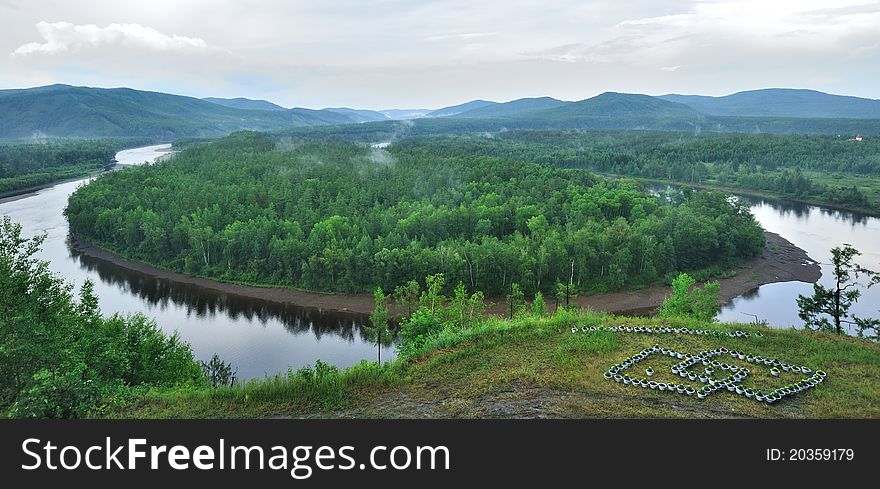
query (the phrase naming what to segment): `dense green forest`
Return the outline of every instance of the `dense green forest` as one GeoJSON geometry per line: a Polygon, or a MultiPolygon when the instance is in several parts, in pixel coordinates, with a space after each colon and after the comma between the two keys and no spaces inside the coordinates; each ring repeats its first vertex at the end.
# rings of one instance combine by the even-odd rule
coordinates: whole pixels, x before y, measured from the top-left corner
{"type": "Polygon", "coordinates": [[[77,297],[70,285],[48,271],[48,264],[33,258],[42,243],[43,237],[26,238],[21,235],[21,228],[7,217],[0,220],[0,326],[0,412],[13,417],[66,417],[81,416],[96,409],[112,408],[115,402],[122,403],[137,387],[158,386],[205,385],[205,378],[200,364],[194,360],[189,346],[176,336],[166,337],[153,322],[141,315],[102,317],[90,283],[84,284],[77,297]]]}
{"type": "Polygon", "coordinates": [[[492,145],[483,144],[476,136],[468,144],[467,151],[483,155],[521,157],[537,163],[563,168],[588,169],[604,173],[697,184],[707,184],[750,191],[763,191],[783,196],[876,211],[880,210],[880,197],[873,182],[880,177],[880,140],[871,137],[859,142],[836,136],[723,134],[705,133],[701,134],[637,131],[509,131],[494,135],[492,145]]]}
{"type": "Polygon", "coordinates": [[[880,139],[870,136],[859,142],[843,136],[752,134],[737,133],[577,130],[504,130],[500,127],[491,128],[494,132],[481,132],[478,127],[483,121],[467,119],[426,119],[412,123],[394,122],[292,129],[273,133],[273,137],[290,142],[321,140],[325,142],[352,141],[388,141],[415,136],[438,135],[468,135],[471,141],[462,141],[461,146],[480,155],[514,157],[561,168],[586,169],[602,173],[698,185],[715,186],[749,192],[764,193],[876,213],[880,212],[880,139]],[[495,140],[491,145],[479,144],[485,137],[495,140]]]}
{"type": "Polygon", "coordinates": [[[139,139],[122,138],[118,139],[86,140],[57,140],[41,143],[9,142],[0,144],[0,194],[70,178],[75,178],[97,172],[113,162],[117,151],[125,147],[146,144],[149,140],[139,139]]]}
{"type": "Polygon", "coordinates": [[[292,286],[322,291],[371,291],[377,284],[390,291],[394,286],[442,272],[450,285],[462,282],[470,289],[505,295],[516,282],[528,292],[551,289],[558,282],[573,282],[579,290],[607,290],[652,283],[678,271],[728,266],[758,253],[764,247],[763,233],[746,207],[714,192],[685,193],[671,201],[645,193],[636,182],[601,178],[590,172],[533,164],[530,155],[504,154],[502,140],[464,137],[415,137],[401,140],[386,151],[350,143],[295,142],[254,133],[238,133],[217,142],[195,146],[178,154],[171,162],[114,172],[75,192],[66,211],[72,230],[103,246],[162,267],[224,280],[292,286]]]}

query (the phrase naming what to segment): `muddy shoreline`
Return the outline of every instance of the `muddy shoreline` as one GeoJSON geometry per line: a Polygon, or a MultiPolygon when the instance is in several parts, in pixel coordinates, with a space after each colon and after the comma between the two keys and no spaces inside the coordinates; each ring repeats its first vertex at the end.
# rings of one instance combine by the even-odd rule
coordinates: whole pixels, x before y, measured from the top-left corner
{"type": "MultiPolygon", "coordinates": [[[[72,248],[81,253],[96,259],[107,261],[121,267],[157,278],[193,285],[227,294],[321,310],[368,315],[374,307],[372,294],[363,293],[355,294],[310,292],[280,287],[262,287],[230,283],[163,270],[144,263],[126,259],[114,253],[101,249],[79,236],[71,235],[69,243],[72,248]]],[[[778,234],[766,232],[767,245],[761,255],[746,262],[734,270],[735,276],[720,279],[721,302],[725,303],[764,284],[789,281],[816,282],[822,274],[819,265],[802,250],[778,234]]],[[[621,314],[648,314],[658,307],[669,293],[670,286],[653,286],[648,288],[632,291],[624,291],[577,297],[573,302],[581,307],[621,314]]],[[[504,299],[492,297],[487,301],[494,304],[488,312],[501,315],[505,313],[504,299]]]]}

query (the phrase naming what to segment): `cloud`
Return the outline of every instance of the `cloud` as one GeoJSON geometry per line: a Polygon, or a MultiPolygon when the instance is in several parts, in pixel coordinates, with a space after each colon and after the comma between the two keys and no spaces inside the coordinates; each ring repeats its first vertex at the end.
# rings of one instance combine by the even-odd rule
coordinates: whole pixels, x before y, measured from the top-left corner
{"type": "Polygon", "coordinates": [[[834,8],[822,8],[828,5],[820,0],[742,0],[722,1],[694,0],[665,15],[645,15],[621,19],[602,32],[601,38],[592,42],[581,41],[520,53],[528,58],[570,63],[626,63],[673,72],[684,64],[705,69],[729,68],[737,65],[771,66],[783,60],[790,63],[814,63],[829,57],[856,59],[872,57],[878,52],[877,27],[880,23],[880,2],[860,0],[840,0],[834,8]]]}
{"type": "Polygon", "coordinates": [[[635,25],[669,24],[676,25],[682,25],[689,21],[693,16],[690,14],[676,14],[672,15],[625,20],[619,23],[618,26],[635,25]]]}
{"type": "Polygon", "coordinates": [[[572,63],[576,62],[595,63],[635,62],[640,63],[645,59],[658,59],[667,57],[668,52],[677,50],[678,46],[689,39],[689,35],[679,35],[672,32],[667,35],[646,36],[635,34],[629,34],[621,35],[599,43],[590,45],[581,43],[567,44],[538,51],[522,52],[522,56],[530,58],[572,63]]]}
{"type": "Polygon", "coordinates": [[[32,42],[21,45],[10,54],[14,57],[41,54],[52,55],[105,46],[120,46],[128,48],[138,48],[162,52],[191,53],[208,53],[216,50],[200,38],[164,34],[155,29],[139,24],[126,24],[112,23],[103,28],[93,24],[77,25],[67,22],[58,22],[52,23],[41,21],[35,25],[44,42],[32,42]]]}
{"type": "Polygon", "coordinates": [[[880,35],[880,0],[589,0],[477,2],[466,0],[435,2],[424,0],[348,0],[302,1],[180,0],[62,2],[55,0],[0,0],[0,87],[20,87],[59,82],[95,86],[125,86],[193,95],[265,98],[286,106],[438,107],[476,98],[503,100],[543,94],[577,101],[603,91],[722,94],[765,86],[799,86],[880,98],[880,35]]]}
{"type": "Polygon", "coordinates": [[[493,36],[496,33],[472,32],[473,33],[447,34],[437,35],[426,37],[425,40],[430,42],[432,41],[455,40],[465,41],[493,36]]]}

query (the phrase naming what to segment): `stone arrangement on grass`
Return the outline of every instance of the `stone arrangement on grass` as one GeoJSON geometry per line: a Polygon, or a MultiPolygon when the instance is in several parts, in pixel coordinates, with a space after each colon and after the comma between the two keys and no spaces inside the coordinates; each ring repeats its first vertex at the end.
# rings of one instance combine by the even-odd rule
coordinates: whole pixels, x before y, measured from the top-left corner
{"type": "Polygon", "coordinates": [[[655,327],[641,327],[619,326],[601,327],[590,326],[592,327],[574,328],[570,329],[572,333],[585,333],[599,331],[654,334],[684,334],[719,337],[733,337],[740,338],[763,337],[763,334],[759,332],[752,333],[739,330],[729,332],[697,329],[691,328],[655,327]]]}
{"type": "MultiPolygon", "coordinates": [[[[677,351],[656,345],[639,352],[613,366],[602,375],[605,379],[631,386],[695,397],[703,399],[715,392],[725,390],[761,402],[772,404],[792,395],[817,386],[824,381],[827,375],[822,371],[814,371],[808,367],[786,364],[777,359],[769,359],[726,348],[717,348],[694,354],[677,351]],[[728,354],[733,358],[770,369],[771,376],[777,377],[781,371],[806,374],[800,381],[766,392],[745,387],[741,384],[752,370],[720,361],[720,357],[728,354]],[[683,384],[657,381],[643,377],[631,376],[624,372],[652,355],[664,355],[681,361],[670,368],[672,374],[693,382],[697,381],[702,385],[699,389],[683,384]]],[[[572,328],[572,333],[604,331],[661,334],[693,334],[720,337],[759,337],[763,334],[739,331],[729,332],[710,331],[685,328],[622,327],[596,327],[572,328]]],[[[645,370],[647,377],[654,377],[655,371],[650,367],[645,370]]]]}

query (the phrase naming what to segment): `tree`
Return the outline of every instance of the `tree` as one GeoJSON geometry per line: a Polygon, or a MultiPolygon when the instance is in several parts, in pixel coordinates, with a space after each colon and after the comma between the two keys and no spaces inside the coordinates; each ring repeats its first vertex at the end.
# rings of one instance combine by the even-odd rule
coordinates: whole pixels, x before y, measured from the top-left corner
{"type": "MultiPolygon", "coordinates": [[[[875,341],[880,341],[880,320],[872,318],[854,318],[857,328],[859,329],[858,333],[860,337],[867,337],[875,341]],[[868,335],[865,334],[866,330],[870,332],[868,335]]],[[[880,274],[875,274],[872,279],[868,287],[875,285],[880,284],[880,274]]]]}
{"type": "Polygon", "coordinates": [[[446,298],[442,295],[442,291],[445,284],[445,278],[443,273],[425,276],[426,287],[426,291],[422,294],[420,306],[428,308],[432,312],[444,303],[446,298]]]}
{"type": "Polygon", "coordinates": [[[532,315],[539,317],[545,317],[548,313],[547,307],[545,301],[541,292],[536,292],[534,298],[532,305],[532,315]]]}
{"type": "Polygon", "coordinates": [[[205,385],[205,376],[199,363],[194,360],[190,347],[176,335],[166,336],[156,324],[142,315],[102,317],[91,282],[84,283],[78,301],[72,294],[73,287],[49,270],[47,262],[35,259],[44,237],[22,238],[21,227],[6,217],[0,221],[0,312],[0,393],[0,412],[13,417],[75,417],[84,415],[102,404],[104,399],[117,398],[133,386],[160,387],[205,385]]]}
{"type": "Polygon", "coordinates": [[[558,311],[561,305],[564,307],[568,304],[568,285],[561,282],[556,282],[553,291],[553,296],[555,301],[556,311],[558,311]]]}
{"type": "Polygon", "coordinates": [[[421,292],[419,283],[415,280],[410,280],[403,285],[398,285],[395,289],[393,295],[399,309],[406,309],[406,318],[410,317],[418,306],[419,296],[421,292]]]}
{"type": "Polygon", "coordinates": [[[522,311],[525,305],[524,294],[518,283],[512,283],[511,287],[511,291],[506,297],[509,310],[509,318],[512,319],[522,311]]]}
{"type": "Polygon", "coordinates": [[[374,290],[374,300],[375,304],[374,309],[370,316],[371,325],[367,327],[368,336],[370,340],[376,342],[377,348],[378,362],[381,363],[381,348],[390,344],[392,339],[392,334],[388,325],[389,319],[389,313],[387,305],[387,298],[380,286],[374,290]]]}
{"type": "Polygon", "coordinates": [[[705,283],[702,289],[695,287],[695,280],[686,273],[680,273],[672,283],[672,294],[663,300],[658,316],[663,318],[676,317],[687,317],[709,322],[713,321],[720,310],[719,303],[720,286],[717,281],[705,283]]]}
{"type": "Polygon", "coordinates": [[[862,293],[856,287],[862,285],[859,281],[860,276],[875,278],[876,272],[864,268],[854,262],[855,258],[862,254],[848,243],[842,247],[836,247],[831,250],[834,284],[833,288],[827,288],[819,283],[814,284],[814,291],[812,296],[799,295],[797,301],[799,316],[805,323],[805,327],[828,331],[834,331],[838,334],[843,334],[842,324],[860,325],[866,329],[870,328],[871,324],[849,315],[849,309],[857,302],[862,293]]]}
{"type": "Polygon", "coordinates": [[[463,283],[459,282],[457,286],[454,288],[448,309],[450,318],[459,328],[463,328],[469,325],[469,316],[468,311],[470,304],[469,297],[467,294],[466,289],[463,283]]]}
{"type": "Polygon", "coordinates": [[[237,370],[233,368],[232,364],[223,361],[219,355],[215,353],[209,362],[200,362],[201,365],[209,384],[213,388],[217,388],[223,386],[234,386],[237,370]]]}

